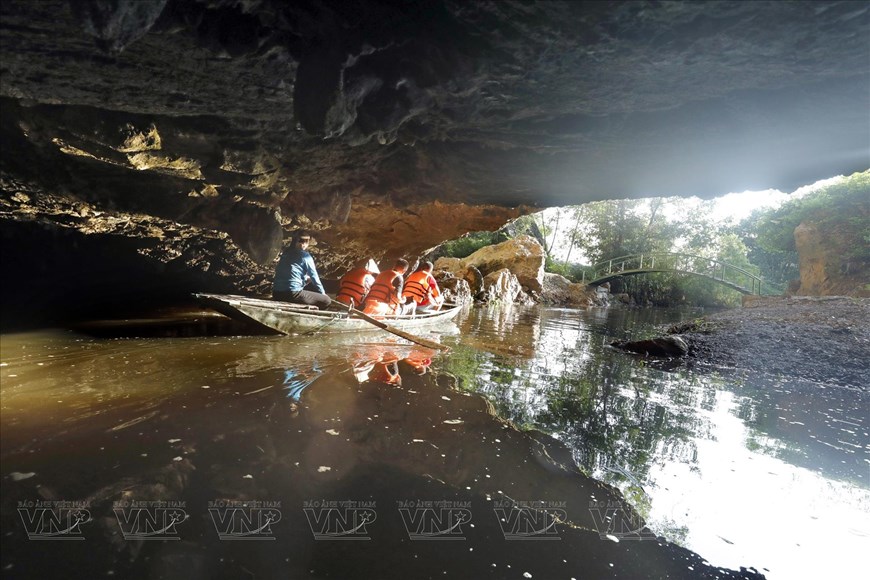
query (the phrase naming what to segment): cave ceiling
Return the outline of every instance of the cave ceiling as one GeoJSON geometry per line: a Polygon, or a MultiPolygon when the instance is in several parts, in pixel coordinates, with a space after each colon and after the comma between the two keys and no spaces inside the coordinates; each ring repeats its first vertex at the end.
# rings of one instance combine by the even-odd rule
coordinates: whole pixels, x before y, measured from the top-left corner
{"type": "Polygon", "coordinates": [[[0,6],[0,86],[4,244],[27,223],[105,236],[158,239],[166,256],[194,250],[169,247],[187,234],[241,248],[240,260],[267,267],[289,232],[302,226],[316,231],[325,269],[338,270],[356,256],[418,253],[444,239],[475,229],[492,229],[534,208],[621,197],[711,195],[770,187],[788,191],[818,179],[867,169],[870,164],[870,5],[866,2],[656,2],[505,1],[117,0],[4,0],[0,6]]]}

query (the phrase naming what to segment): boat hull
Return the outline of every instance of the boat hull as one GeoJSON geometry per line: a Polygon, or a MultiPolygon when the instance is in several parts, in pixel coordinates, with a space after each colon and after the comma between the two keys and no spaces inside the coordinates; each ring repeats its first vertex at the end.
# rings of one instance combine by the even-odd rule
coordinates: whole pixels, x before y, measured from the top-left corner
{"type": "MultiPolygon", "coordinates": [[[[339,333],[346,332],[354,333],[368,331],[381,330],[377,326],[363,319],[348,315],[348,312],[311,309],[303,305],[235,295],[195,294],[194,296],[200,303],[234,319],[255,324],[282,334],[299,334],[319,332],[339,333]]],[[[410,331],[438,326],[451,322],[462,308],[461,306],[452,306],[433,313],[423,313],[410,316],[389,316],[377,317],[379,321],[399,330],[410,331]]]]}

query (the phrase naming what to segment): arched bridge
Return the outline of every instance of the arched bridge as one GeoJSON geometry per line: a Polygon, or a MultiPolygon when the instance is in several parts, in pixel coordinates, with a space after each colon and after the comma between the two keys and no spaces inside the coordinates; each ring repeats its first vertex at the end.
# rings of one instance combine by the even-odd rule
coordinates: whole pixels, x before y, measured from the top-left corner
{"type": "Polygon", "coordinates": [[[589,286],[598,286],[619,277],[656,272],[676,272],[702,276],[716,281],[744,294],[761,294],[762,278],[745,270],[718,260],[680,253],[653,253],[624,256],[600,262],[584,272],[583,281],[589,286]]]}

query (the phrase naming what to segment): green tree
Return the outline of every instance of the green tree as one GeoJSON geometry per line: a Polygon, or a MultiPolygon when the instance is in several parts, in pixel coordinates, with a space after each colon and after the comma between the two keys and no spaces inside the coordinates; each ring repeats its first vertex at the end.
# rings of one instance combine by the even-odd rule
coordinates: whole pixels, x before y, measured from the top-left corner
{"type": "Polygon", "coordinates": [[[870,267],[870,170],[854,174],[843,180],[819,189],[802,197],[790,200],[776,209],[756,212],[737,226],[734,232],[741,236],[752,262],[760,268],[763,276],[773,284],[783,287],[791,280],[798,276],[798,258],[795,245],[794,230],[803,222],[815,222],[823,232],[836,235],[843,248],[840,258],[840,263],[834,266],[840,272],[866,272],[870,267]]]}

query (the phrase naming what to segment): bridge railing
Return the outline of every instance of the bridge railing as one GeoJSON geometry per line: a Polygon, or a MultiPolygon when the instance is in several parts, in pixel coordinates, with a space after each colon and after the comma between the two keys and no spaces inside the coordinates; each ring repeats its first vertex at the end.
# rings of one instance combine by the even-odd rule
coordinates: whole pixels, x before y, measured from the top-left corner
{"type": "Polygon", "coordinates": [[[670,271],[700,274],[742,289],[752,294],[761,294],[762,286],[762,278],[744,269],[719,260],[695,255],[679,253],[646,253],[618,257],[598,263],[583,272],[583,282],[594,282],[603,278],[630,272],[634,273],[645,272],[670,271]]]}

